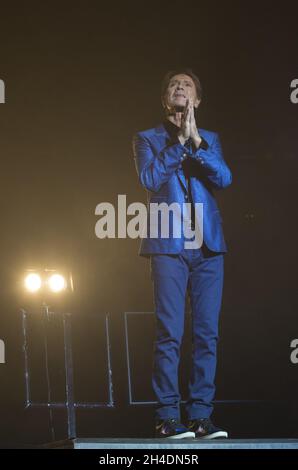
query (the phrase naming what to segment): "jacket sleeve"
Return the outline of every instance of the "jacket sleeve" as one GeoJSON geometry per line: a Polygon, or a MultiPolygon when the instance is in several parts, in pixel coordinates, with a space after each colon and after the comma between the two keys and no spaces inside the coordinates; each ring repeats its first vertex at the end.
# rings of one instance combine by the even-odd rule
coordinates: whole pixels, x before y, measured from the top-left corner
{"type": "Polygon", "coordinates": [[[169,146],[165,147],[158,155],[154,155],[149,140],[138,132],[133,139],[133,152],[137,171],[141,185],[149,191],[157,192],[163,184],[169,180],[175,171],[180,165],[182,160],[186,157],[186,148],[180,143],[171,142],[169,146]]]}
{"type": "Polygon", "coordinates": [[[199,147],[195,152],[193,156],[200,164],[207,178],[208,178],[215,188],[220,189],[224,188],[230,185],[232,181],[232,174],[224,159],[222,149],[221,143],[219,137],[217,133],[215,133],[214,138],[211,144],[207,149],[199,147]]]}

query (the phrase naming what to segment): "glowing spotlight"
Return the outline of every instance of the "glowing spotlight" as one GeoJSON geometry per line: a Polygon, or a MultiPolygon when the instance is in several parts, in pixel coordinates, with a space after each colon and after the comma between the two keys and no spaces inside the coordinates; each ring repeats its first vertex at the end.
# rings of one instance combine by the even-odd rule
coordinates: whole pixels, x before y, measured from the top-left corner
{"type": "Polygon", "coordinates": [[[53,292],[60,292],[65,289],[66,289],[67,284],[65,279],[62,275],[58,274],[52,274],[49,278],[47,282],[50,290],[53,292]]]}
{"type": "Polygon", "coordinates": [[[33,292],[37,292],[41,287],[42,282],[41,278],[38,274],[34,273],[31,273],[27,275],[24,282],[27,290],[33,293],[33,292]]]}

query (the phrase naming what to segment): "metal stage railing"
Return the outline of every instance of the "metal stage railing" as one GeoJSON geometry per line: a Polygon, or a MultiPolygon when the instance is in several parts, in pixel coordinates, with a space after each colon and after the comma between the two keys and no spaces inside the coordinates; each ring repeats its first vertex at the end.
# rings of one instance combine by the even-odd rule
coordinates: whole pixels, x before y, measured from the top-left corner
{"type": "MultiPolygon", "coordinates": [[[[21,310],[22,318],[23,343],[25,378],[25,404],[26,408],[48,408],[50,412],[50,419],[52,424],[52,410],[56,408],[66,408],[67,412],[67,420],[68,438],[72,439],[76,438],[76,408],[83,408],[87,409],[98,408],[113,408],[114,406],[111,358],[111,346],[109,328],[109,314],[105,315],[106,352],[107,358],[108,384],[108,402],[76,402],[74,396],[74,374],[72,344],[71,331],[71,313],[64,313],[62,314],[49,311],[49,306],[45,304],[42,305],[43,324],[45,363],[46,377],[48,393],[47,402],[33,402],[31,398],[30,368],[29,363],[28,334],[28,317],[29,313],[23,309],[21,310]],[[48,344],[48,330],[49,320],[51,315],[61,315],[63,319],[64,360],[65,374],[65,402],[52,402],[51,391],[49,371],[48,344]]],[[[54,429],[52,425],[52,438],[54,441],[54,429]]]]}

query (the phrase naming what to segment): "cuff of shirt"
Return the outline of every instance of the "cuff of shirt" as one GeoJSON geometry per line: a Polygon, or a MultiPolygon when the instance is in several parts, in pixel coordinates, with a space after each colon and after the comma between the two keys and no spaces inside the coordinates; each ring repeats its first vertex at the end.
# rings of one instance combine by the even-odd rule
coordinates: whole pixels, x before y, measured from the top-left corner
{"type": "Polygon", "coordinates": [[[200,163],[203,165],[205,164],[205,160],[204,157],[205,151],[207,151],[209,147],[209,145],[207,141],[203,138],[201,138],[202,140],[199,147],[196,150],[194,155],[195,157],[198,161],[200,163]]]}

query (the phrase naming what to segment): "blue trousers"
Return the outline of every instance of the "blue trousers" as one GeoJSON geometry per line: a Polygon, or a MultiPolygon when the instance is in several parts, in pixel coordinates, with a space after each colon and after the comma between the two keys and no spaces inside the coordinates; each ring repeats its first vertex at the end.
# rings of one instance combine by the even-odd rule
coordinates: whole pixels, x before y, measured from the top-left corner
{"type": "Polygon", "coordinates": [[[157,419],[175,418],[180,419],[180,403],[181,397],[179,392],[178,371],[180,356],[180,349],[184,331],[185,301],[187,293],[189,294],[192,313],[192,362],[186,410],[189,419],[209,418],[213,410],[212,402],[215,393],[216,354],[218,335],[218,326],[222,297],[224,260],[223,254],[210,252],[204,244],[200,249],[184,249],[180,254],[174,255],[161,254],[151,255],[151,277],[153,282],[154,294],[156,329],[156,336],[154,346],[152,384],[157,401],[156,414],[157,419]]]}

